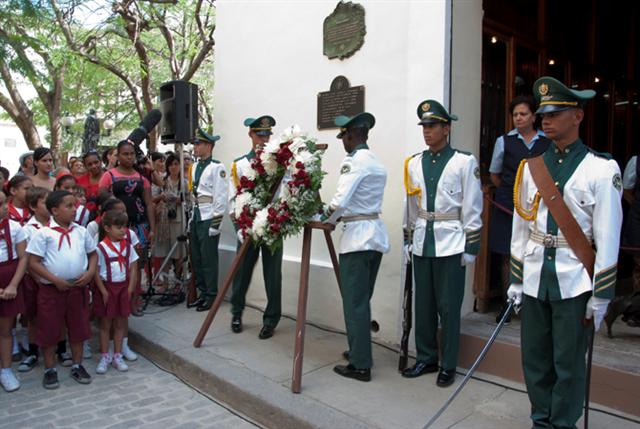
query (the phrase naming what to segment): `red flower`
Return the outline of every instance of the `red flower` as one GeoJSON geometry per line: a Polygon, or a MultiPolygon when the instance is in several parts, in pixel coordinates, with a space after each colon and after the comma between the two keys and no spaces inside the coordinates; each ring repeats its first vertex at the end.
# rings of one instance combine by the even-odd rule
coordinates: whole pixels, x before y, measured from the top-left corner
{"type": "Polygon", "coordinates": [[[293,157],[293,153],[291,152],[289,148],[289,144],[286,144],[282,146],[276,154],[276,159],[279,165],[286,166],[289,160],[293,157]]]}
{"type": "Polygon", "coordinates": [[[295,166],[296,168],[304,170],[305,166],[303,162],[299,161],[297,161],[295,166]]]}
{"type": "Polygon", "coordinates": [[[255,182],[249,179],[245,176],[242,176],[240,179],[239,190],[247,189],[251,190],[255,188],[255,182]]]}

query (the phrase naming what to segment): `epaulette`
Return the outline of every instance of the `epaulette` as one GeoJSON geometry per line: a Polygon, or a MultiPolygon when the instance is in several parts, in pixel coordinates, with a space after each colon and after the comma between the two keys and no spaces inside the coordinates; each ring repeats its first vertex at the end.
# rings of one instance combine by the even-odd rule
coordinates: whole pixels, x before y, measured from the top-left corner
{"type": "Polygon", "coordinates": [[[454,149],[454,151],[468,156],[472,156],[474,155],[470,152],[464,151],[458,149],[454,149]]]}
{"type": "Polygon", "coordinates": [[[612,155],[610,153],[604,152],[599,152],[592,149],[593,148],[588,148],[589,152],[595,155],[595,156],[609,160],[613,159],[612,155]]]}
{"type": "Polygon", "coordinates": [[[234,159],[233,162],[236,162],[244,158],[246,158],[246,155],[243,155],[239,157],[234,159]]]}

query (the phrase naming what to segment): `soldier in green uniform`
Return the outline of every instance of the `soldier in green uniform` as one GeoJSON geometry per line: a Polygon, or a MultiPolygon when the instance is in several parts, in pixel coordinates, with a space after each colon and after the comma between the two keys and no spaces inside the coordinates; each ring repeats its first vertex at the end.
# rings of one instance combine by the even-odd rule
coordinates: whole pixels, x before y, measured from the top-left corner
{"type": "Polygon", "coordinates": [[[194,197],[194,209],[190,224],[192,263],[196,286],[200,293],[198,299],[188,306],[196,307],[197,311],[205,311],[209,309],[216,297],[218,289],[218,246],[221,220],[227,209],[228,199],[228,187],[225,166],[212,158],[212,151],[219,136],[209,134],[200,128],[197,133],[196,139],[194,143],[194,152],[199,160],[192,170],[192,186],[194,197]]]}
{"type": "MultiPolygon", "coordinates": [[[[273,336],[274,331],[281,317],[282,260],[283,254],[282,245],[273,254],[266,245],[258,247],[250,246],[234,279],[232,288],[231,305],[232,318],[231,327],[233,333],[242,333],[242,314],[245,307],[245,301],[246,295],[258,257],[262,253],[263,274],[267,298],[267,304],[263,317],[263,326],[259,334],[259,339],[267,339],[273,336]]],[[[249,128],[249,136],[252,142],[252,149],[246,154],[234,160],[232,167],[232,180],[229,184],[230,206],[230,214],[233,221],[234,218],[234,198],[241,177],[245,176],[250,166],[251,161],[256,155],[256,151],[269,141],[272,134],[272,128],[276,123],[273,117],[266,115],[256,118],[247,118],[243,124],[249,128]]],[[[238,236],[238,249],[240,248],[242,237],[238,236]]]]}
{"type": "Polygon", "coordinates": [[[552,77],[542,77],[534,83],[534,94],[539,102],[538,114],[542,115],[542,128],[552,143],[540,158],[521,161],[514,187],[514,205],[517,213],[513,219],[511,249],[509,298],[517,304],[522,303],[521,349],[524,374],[531,406],[531,417],[534,428],[574,428],[582,413],[585,393],[587,334],[591,327],[583,322],[592,318],[597,331],[614,292],[622,217],[621,200],[622,183],[618,165],[610,156],[592,151],[579,139],[579,126],[584,117],[583,105],[596,94],[593,90],[574,91],[552,77]],[[560,195],[547,196],[557,210],[553,215],[540,193],[547,191],[547,184],[539,185],[546,174],[548,182],[555,184],[560,195]],[[577,224],[576,230],[560,226],[570,224],[572,216],[577,224]]]}
{"type": "Polygon", "coordinates": [[[446,387],[453,383],[458,360],[458,349],[460,330],[460,311],[464,295],[465,277],[465,266],[472,263],[480,248],[482,197],[478,164],[472,154],[453,149],[448,140],[452,121],[457,119],[456,115],[451,115],[437,100],[425,100],[418,105],[417,112],[422,127],[426,150],[410,157],[405,161],[405,183],[407,198],[405,210],[405,259],[412,256],[415,282],[415,336],[417,356],[415,365],[402,372],[403,377],[412,378],[439,371],[436,382],[439,387],[446,387]],[[438,320],[442,328],[441,342],[437,342],[438,320]]]}
{"type": "Polygon", "coordinates": [[[344,225],[339,250],[339,264],[344,315],[349,349],[343,356],[349,361],[349,365],[336,365],[333,371],[341,376],[367,382],[371,380],[372,355],[370,326],[371,322],[370,301],[372,297],[378,271],[383,254],[389,251],[388,234],[384,223],[380,217],[387,175],[385,167],[367,144],[369,131],[375,124],[375,118],[371,113],[363,112],[353,117],[339,116],[333,122],[341,129],[337,137],[342,140],[346,155],[342,163],[336,191],[323,218],[324,222],[334,224],[341,221],[344,225]]]}

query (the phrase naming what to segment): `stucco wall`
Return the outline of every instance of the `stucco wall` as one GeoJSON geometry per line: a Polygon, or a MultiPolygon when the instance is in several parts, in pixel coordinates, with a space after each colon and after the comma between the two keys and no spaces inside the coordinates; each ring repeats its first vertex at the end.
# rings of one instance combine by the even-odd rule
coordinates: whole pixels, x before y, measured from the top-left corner
{"type": "MultiPolygon", "coordinates": [[[[402,170],[404,157],[425,149],[415,111],[419,102],[427,98],[449,101],[449,82],[453,82],[452,101],[454,110],[462,119],[455,124],[454,147],[477,153],[477,139],[479,135],[481,2],[456,0],[452,6],[451,1],[361,1],[365,8],[367,32],[364,45],[352,58],[328,60],[322,53],[322,22],[335,8],[337,1],[248,1],[229,0],[217,2],[215,89],[210,102],[214,107],[215,131],[223,136],[213,153],[230,169],[231,161],[251,148],[243,122],[244,117],[271,113],[277,120],[276,133],[295,122],[329,148],[324,159],[324,169],[329,172],[323,185],[322,196],[327,202],[335,190],[339,165],[345,154],[335,130],[321,131],[316,130],[316,93],[328,90],[331,82],[338,75],[345,75],[352,85],[366,85],[365,109],[376,116],[376,126],[370,133],[370,147],[382,160],[389,171],[382,216],[389,232],[392,250],[383,259],[372,303],[372,316],[380,325],[380,331],[374,335],[385,342],[396,343],[400,313],[403,187],[402,170]],[[454,32],[454,55],[449,57],[450,27],[454,32]],[[455,88],[459,84],[463,94],[455,88]]],[[[309,320],[343,330],[341,302],[322,235],[317,231],[314,235],[308,311],[309,320]]],[[[288,314],[296,313],[301,236],[286,240],[284,251],[283,311],[288,314]]],[[[230,222],[225,218],[221,247],[221,280],[235,252],[235,236],[230,222]]],[[[257,266],[248,298],[253,304],[264,305],[265,299],[260,266],[257,266]]],[[[471,308],[469,291],[464,308],[471,308]]],[[[340,232],[339,227],[333,235],[338,244],[340,232]]],[[[466,289],[470,291],[470,270],[466,289]]]]}

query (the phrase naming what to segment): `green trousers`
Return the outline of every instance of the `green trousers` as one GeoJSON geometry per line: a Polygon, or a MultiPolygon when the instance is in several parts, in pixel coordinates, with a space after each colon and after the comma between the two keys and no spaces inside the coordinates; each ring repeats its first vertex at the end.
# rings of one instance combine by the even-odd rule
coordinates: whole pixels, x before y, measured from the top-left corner
{"type": "Polygon", "coordinates": [[[359,369],[371,368],[373,363],[372,358],[371,335],[370,331],[371,321],[370,300],[373,294],[376,279],[382,256],[382,252],[374,251],[362,251],[339,254],[339,266],[341,281],[341,292],[343,303],[343,309],[349,348],[349,363],[359,369]]]}
{"type": "Polygon", "coordinates": [[[191,251],[192,265],[196,280],[195,283],[197,288],[200,292],[200,296],[207,300],[214,300],[218,291],[218,251],[219,235],[211,238],[208,233],[211,220],[199,221],[191,221],[191,251]]]}
{"type": "MultiPolygon", "coordinates": [[[[245,306],[246,294],[250,285],[253,271],[262,250],[262,267],[267,299],[267,305],[263,317],[263,324],[266,326],[276,327],[281,317],[282,262],[283,254],[282,245],[273,255],[266,245],[257,247],[250,245],[245,256],[233,281],[231,301],[232,306],[231,313],[236,316],[241,316],[245,306]]],[[[238,249],[242,246],[238,243],[238,249]]]]}
{"type": "Polygon", "coordinates": [[[442,330],[440,347],[442,358],[440,367],[448,370],[457,368],[460,330],[460,312],[464,294],[465,278],[465,267],[461,266],[461,254],[443,257],[423,257],[413,255],[413,265],[415,284],[415,339],[417,351],[417,361],[429,364],[438,364],[438,346],[437,337],[439,316],[442,330]]]}
{"type": "Polygon", "coordinates": [[[585,314],[586,304],[592,293],[586,293],[574,298],[555,301],[544,301],[525,295],[521,312],[521,345],[524,376],[532,409],[531,417],[535,428],[551,428],[555,429],[574,428],[582,413],[585,394],[585,386],[587,337],[588,329],[582,325],[585,314]]]}

